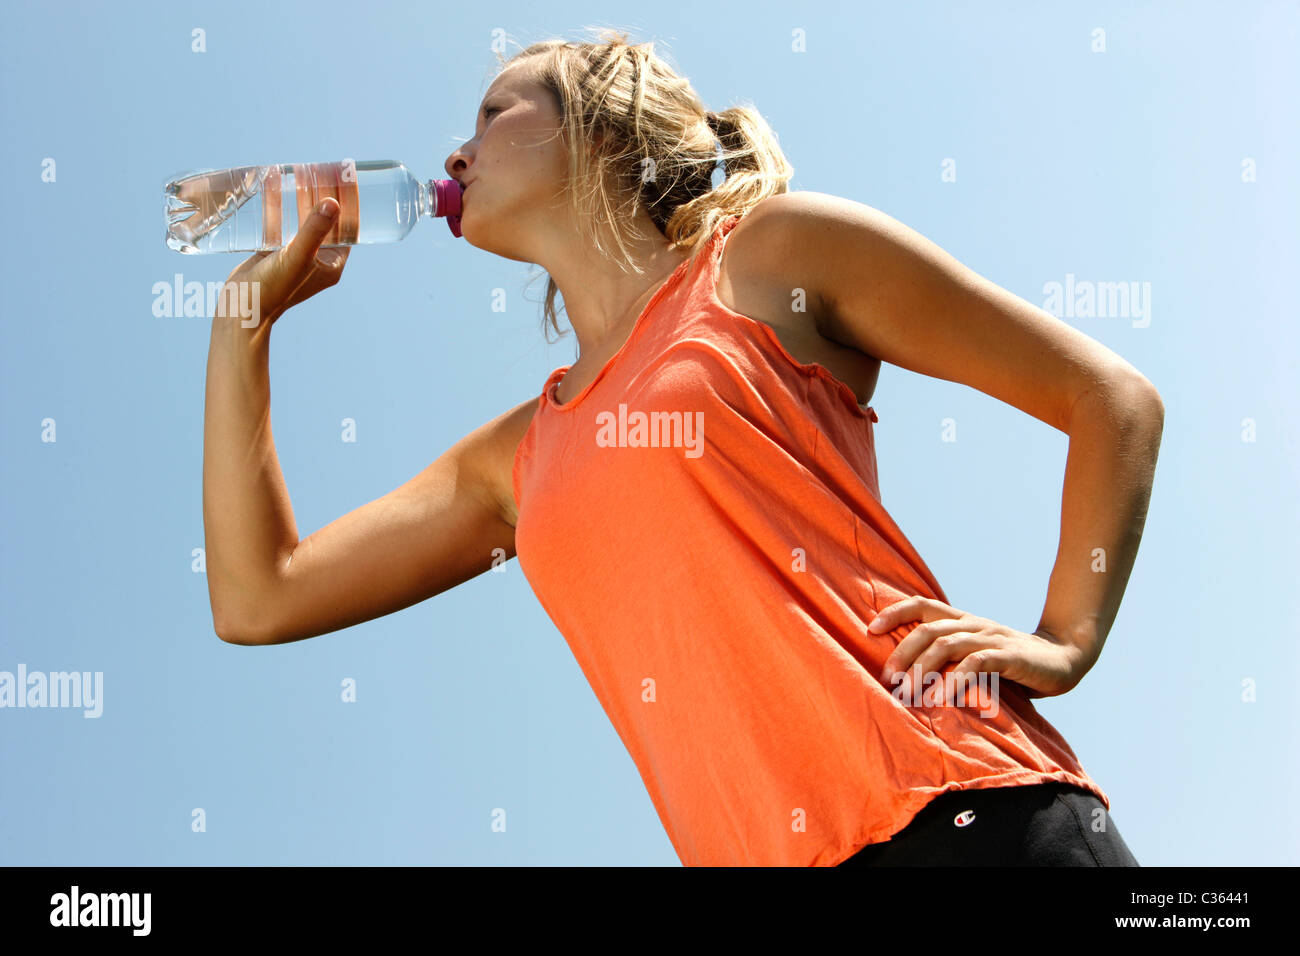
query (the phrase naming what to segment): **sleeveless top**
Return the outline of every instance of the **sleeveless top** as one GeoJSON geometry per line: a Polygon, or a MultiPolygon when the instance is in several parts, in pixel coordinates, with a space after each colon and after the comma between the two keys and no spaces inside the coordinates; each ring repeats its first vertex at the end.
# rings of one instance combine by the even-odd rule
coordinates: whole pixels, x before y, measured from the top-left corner
{"type": "Polygon", "coordinates": [[[821,365],[798,363],[767,325],[727,309],[715,292],[724,240],[742,216],[725,218],[653,295],[621,348],[586,387],[562,405],[554,393],[569,365],[550,373],[513,463],[517,559],[538,600],[567,643],[637,768],[674,848],[684,865],[836,865],[868,844],[888,840],[941,792],[1059,781],[1075,785],[1110,803],[1057,730],[1039,715],[1021,685],[1001,679],[994,706],[926,706],[880,678],[886,656],[919,622],[908,622],[877,636],[866,628],[879,609],[916,593],[949,603],[934,575],[880,502],[874,444],[875,411],[821,365]]]}

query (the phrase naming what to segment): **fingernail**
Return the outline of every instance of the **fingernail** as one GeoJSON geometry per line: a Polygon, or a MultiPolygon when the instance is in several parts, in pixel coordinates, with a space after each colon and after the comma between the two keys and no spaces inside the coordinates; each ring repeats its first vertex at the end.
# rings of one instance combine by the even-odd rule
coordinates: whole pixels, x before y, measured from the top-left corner
{"type": "Polygon", "coordinates": [[[338,207],[325,201],[323,201],[317,206],[316,211],[327,218],[332,219],[338,207]]]}

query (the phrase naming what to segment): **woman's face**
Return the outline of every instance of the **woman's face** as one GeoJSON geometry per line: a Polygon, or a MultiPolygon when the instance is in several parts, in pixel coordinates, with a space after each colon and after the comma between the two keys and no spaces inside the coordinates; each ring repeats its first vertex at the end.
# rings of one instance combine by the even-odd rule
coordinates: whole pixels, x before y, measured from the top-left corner
{"type": "Polygon", "coordinates": [[[448,174],[466,187],[462,197],[461,235],[474,246],[520,261],[537,262],[533,250],[550,226],[553,230],[560,216],[568,215],[565,200],[556,197],[567,171],[567,153],[558,132],[561,118],[554,96],[533,78],[533,71],[525,62],[508,67],[494,79],[480,105],[474,137],[451,153],[444,165],[448,174]]]}

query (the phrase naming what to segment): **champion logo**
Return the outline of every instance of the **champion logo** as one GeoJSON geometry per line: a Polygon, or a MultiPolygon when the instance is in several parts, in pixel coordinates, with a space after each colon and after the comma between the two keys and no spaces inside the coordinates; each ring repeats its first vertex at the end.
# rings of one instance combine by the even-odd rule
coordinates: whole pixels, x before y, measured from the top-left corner
{"type": "Polygon", "coordinates": [[[958,827],[965,827],[974,821],[975,815],[972,810],[965,810],[958,814],[954,819],[954,825],[958,827]]]}

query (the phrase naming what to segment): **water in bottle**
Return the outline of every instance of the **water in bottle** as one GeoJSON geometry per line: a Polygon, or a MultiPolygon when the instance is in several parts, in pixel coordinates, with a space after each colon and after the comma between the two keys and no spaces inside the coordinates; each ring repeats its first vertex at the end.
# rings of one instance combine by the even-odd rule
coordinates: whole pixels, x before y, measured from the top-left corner
{"type": "Polygon", "coordinates": [[[170,176],[165,185],[166,242],[170,248],[186,254],[274,250],[287,245],[318,203],[329,196],[337,200],[341,209],[321,247],[398,242],[407,236],[422,216],[445,217],[453,235],[460,238],[461,186],[454,180],[418,181],[401,162],[390,160],[356,162],[349,159],[338,162],[237,167],[223,170],[197,170],[170,176]]]}

